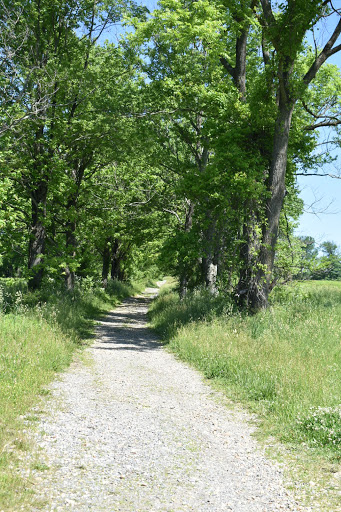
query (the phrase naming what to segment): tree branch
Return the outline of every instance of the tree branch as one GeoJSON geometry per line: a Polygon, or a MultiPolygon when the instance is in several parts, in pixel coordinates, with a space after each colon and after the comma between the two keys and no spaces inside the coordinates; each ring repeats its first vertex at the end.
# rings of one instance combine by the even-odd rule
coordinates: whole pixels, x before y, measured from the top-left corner
{"type": "Polygon", "coordinates": [[[261,42],[263,59],[265,66],[269,65],[270,63],[270,53],[266,46],[264,34],[264,29],[262,32],[262,40],[261,42]]]}
{"type": "Polygon", "coordinates": [[[261,0],[262,7],[266,23],[269,25],[271,24],[275,24],[276,22],[271,6],[271,2],[268,0],[261,0]]]}
{"type": "Polygon", "coordinates": [[[182,221],[179,216],[175,211],[164,208],[161,210],[167,213],[169,213],[175,216],[180,224],[182,224],[182,221]]]}
{"type": "Polygon", "coordinates": [[[333,127],[337,126],[341,124],[341,119],[333,118],[331,118],[331,119],[323,121],[322,121],[319,123],[314,124],[305,126],[303,130],[310,131],[323,127],[333,127]]]}
{"type": "MultiPolygon", "coordinates": [[[[314,79],[317,73],[324,62],[332,55],[336,53],[341,50],[341,45],[339,45],[334,48],[333,47],[341,32],[341,19],[340,19],[332,35],[329,40],[326,44],[323,49],[315,60],[306,74],[303,78],[303,82],[307,85],[314,79]]],[[[262,1],[268,1],[266,0],[262,0],[262,1]]]]}
{"type": "Polygon", "coordinates": [[[220,57],[220,61],[221,63],[234,80],[235,80],[235,68],[229,64],[229,63],[224,57],[220,57]]]}
{"type": "Polygon", "coordinates": [[[308,176],[325,177],[330,177],[336,179],[341,179],[341,176],[339,175],[334,174],[330,173],[322,173],[324,174],[318,173],[295,173],[295,176],[308,176]]]}

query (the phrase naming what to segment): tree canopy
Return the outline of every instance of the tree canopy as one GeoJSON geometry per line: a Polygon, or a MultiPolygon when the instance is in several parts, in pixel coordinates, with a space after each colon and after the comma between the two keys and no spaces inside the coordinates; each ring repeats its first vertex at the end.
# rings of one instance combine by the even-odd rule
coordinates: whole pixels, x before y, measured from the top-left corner
{"type": "MultiPolygon", "coordinates": [[[[153,13],[133,2],[76,0],[52,2],[45,0],[19,2],[0,0],[0,197],[0,269],[3,276],[27,276],[31,290],[43,287],[45,279],[64,281],[67,288],[72,289],[78,276],[92,275],[107,285],[108,277],[124,279],[149,267],[177,276],[181,297],[197,286],[206,286],[210,293],[231,293],[237,304],[254,311],[267,306],[272,287],[302,273],[302,262],[314,257],[307,240],[298,240],[292,233],[304,206],[298,196],[296,175],[313,172],[325,157],[317,154],[320,132],[325,126],[337,132],[341,123],[340,108],[341,77],[339,69],[327,60],[341,49],[340,39],[341,27],[340,14],[329,0],[289,0],[281,3],[268,0],[212,1],[161,0],[153,13]],[[334,25],[322,48],[312,46],[307,36],[326,18],[334,25]],[[123,23],[129,28],[116,45],[105,40],[114,24],[123,23]]],[[[336,248],[325,242],[325,258],[337,257],[336,248]]]]}

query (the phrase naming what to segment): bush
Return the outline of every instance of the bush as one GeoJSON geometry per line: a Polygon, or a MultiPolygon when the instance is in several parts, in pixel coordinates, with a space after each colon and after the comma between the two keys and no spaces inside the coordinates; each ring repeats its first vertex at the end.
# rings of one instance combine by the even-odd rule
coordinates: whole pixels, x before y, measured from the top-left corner
{"type": "Polygon", "coordinates": [[[78,281],[74,291],[68,292],[52,280],[47,280],[42,291],[28,292],[26,284],[23,280],[2,279],[0,283],[1,297],[0,328],[0,510],[18,510],[19,501],[30,497],[29,488],[15,469],[16,461],[16,445],[25,445],[25,439],[22,433],[23,424],[20,418],[27,414],[39,401],[39,396],[46,392],[46,388],[57,372],[66,368],[71,362],[74,352],[93,335],[95,319],[114,307],[119,300],[141,289],[128,283],[112,282],[106,292],[92,279],[83,279],[78,281]]]}
{"type": "Polygon", "coordinates": [[[0,278],[0,313],[7,313],[20,302],[21,304],[22,297],[27,291],[27,283],[24,279],[18,278],[0,278]]]}

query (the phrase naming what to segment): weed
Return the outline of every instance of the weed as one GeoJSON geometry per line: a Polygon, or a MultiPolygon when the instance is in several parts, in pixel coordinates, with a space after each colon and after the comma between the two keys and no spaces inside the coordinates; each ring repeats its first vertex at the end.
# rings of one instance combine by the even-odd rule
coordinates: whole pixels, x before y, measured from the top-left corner
{"type": "Polygon", "coordinates": [[[310,409],[310,414],[303,418],[298,417],[297,422],[299,430],[314,444],[321,446],[340,446],[341,442],[341,407],[340,405],[336,407],[319,407],[310,409]]]}
{"type": "MultiPolygon", "coordinates": [[[[312,417],[311,408],[322,413],[326,407],[338,411],[341,386],[339,375],[341,370],[340,337],[341,299],[341,283],[296,283],[275,293],[270,309],[252,316],[242,315],[232,308],[230,299],[225,297],[211,298],[206,294],[193,294],[182,302],[173,291],[163,295],[152,304],[150,315],[152,323],[172,350],[201,370],[207,378],[223,381],[226,390],[236,398],[246,401],[262,415],[263,422],[271,432],[286,440],[310,440],[316,431],[310,422],[312,417]],[[305,427],[297,422],[306,417],[305,427]]],[[[327,443],[323,442],[336,452],[340,451],[340,443],[327,443]]],[[[328,421],[335,421],[336,416],[328,409],[330,416],[328,421]]],[[[321,423],[328,420],[325,412],[320,418],[321,423]]],[[[323,443],[319,432],[319,444],[323,443]]]]}
{"type": "Polygon", "coordinates": [[[50,469],[45,463],[41,462],[36,462],[32,464],[32,468],[33,470],[42,471],[46,471],[50,469]]]}

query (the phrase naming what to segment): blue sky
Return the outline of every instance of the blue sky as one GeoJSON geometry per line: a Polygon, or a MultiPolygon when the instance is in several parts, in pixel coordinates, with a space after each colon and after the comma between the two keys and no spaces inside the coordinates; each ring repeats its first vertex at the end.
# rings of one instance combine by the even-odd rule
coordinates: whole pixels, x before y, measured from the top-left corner
{"type": "Polygon", "coordinates": [[[147,6],[149,10],[155,10],[153,9],[157,8],[157,0],[146,0],[144,1],[140,1],[141,4],[147,6]]]}
{"type": "Polygon", "coordinates": [[[295,233],[301,235],[309,235],[314,237],[317,243],[320,243],[327,240],[333,241],[341,247],[341,210],[340,206],[341,188],[341,179],[334,179],[326,177],[300,177],[298,181],[301,191],[301,196],[305,203],[305,212],[300,219],[300,224],[295,233]],[[313,209],[308,207],[313,203],[313,209]]]}
{"type": "MultiPolygon", "coordinates": [[[[305,211],[300,220],[300,225],[297,230],[297,234],[308,235],[313,236],[318,243],[327,240],[335,241],[341,248],[341,151],[334,151],[333,156],[338,158],[333,164],[328,164],[320,171],[323,173],[340,174],[340,179],[325,177],[298,177],[298,184],[301,191],[301,196],[305,203],[305,211]],[[309,208],[310,204],[314,207],[309,208]]],[[[331,35],[337,23],[338,19],[333,16],[322,24],[317,34],[317,43],[322,48],[331,35]]],[[[330,58],[327,62],[335,64],[341,69],[341,51],[330,58]]],[[[340,37],[336,44],[340,44],[340,37]]],[[[310,42],[313,38],[308,38],[310,42]]],[[[323,136],[328,136],[325,132],[323,136]]]]}

